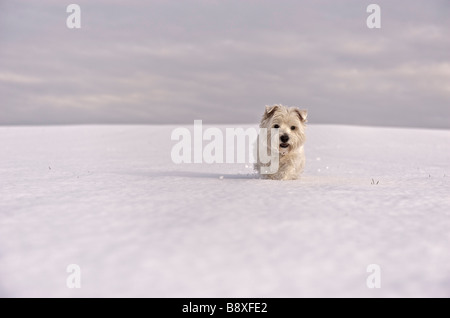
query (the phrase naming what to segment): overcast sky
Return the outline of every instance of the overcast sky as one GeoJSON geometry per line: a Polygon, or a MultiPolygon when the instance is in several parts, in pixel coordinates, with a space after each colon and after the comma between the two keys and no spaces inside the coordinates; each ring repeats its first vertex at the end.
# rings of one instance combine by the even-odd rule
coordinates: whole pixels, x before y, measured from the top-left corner
{"type": "Polygon", "coordinates": [[[444,128],[450,128],[450,0],[407,0],[369,1],[353,0],[263,1],[259,0],[175,1],[111,1],[45,0],[35,1],[1,0],[0,5],[0,124],[135,123],[170,124],[193,123],[193,119],[202,119],[205,124],[225,123],[234,124],[259,122],[265,105],[279,103],[309,109],[309,123],[323,123],[444,128]],[[68,29],[66,7],[73,1],[81,6],[81,29],[68,29]],[[381,29],[370,29],[366,27],[367,7],[372,2],[381,6],[381,29]]]}

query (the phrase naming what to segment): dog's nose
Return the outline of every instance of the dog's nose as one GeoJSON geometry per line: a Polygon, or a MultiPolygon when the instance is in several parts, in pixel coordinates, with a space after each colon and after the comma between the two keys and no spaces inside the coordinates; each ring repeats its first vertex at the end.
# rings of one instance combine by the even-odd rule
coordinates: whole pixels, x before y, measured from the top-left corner
{"type": "Polygon", "coordinates": [[[287,134],[283,134],[280,138],[280,140],[284,143],[285,143],[289,140],[289,136],[287,134]]]}

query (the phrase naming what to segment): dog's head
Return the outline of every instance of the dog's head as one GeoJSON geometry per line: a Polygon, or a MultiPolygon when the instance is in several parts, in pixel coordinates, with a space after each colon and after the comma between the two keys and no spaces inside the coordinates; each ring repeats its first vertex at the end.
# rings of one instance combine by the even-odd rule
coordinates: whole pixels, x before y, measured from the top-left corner
{"type": "Polygon", "coordinates": [[[270,135],[271,128],[279,129],[278,130],[280,142],[279,147],[280,154],[284,154],[297,149],[303,145],[305,141],[305,130],[307,114],[307,110],[301,110],[296,107],[288,107],[280,105],[273,105],[268,107],[267,105],[259,127],[268,129],[268,134],[270,135]]]}

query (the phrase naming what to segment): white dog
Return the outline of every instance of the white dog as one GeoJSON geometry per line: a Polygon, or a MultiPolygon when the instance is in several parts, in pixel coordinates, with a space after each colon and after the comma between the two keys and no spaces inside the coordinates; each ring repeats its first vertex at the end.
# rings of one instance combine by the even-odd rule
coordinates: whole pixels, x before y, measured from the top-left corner
{"type": "Polygon", "coordinates": [[[292,180],[297,179],[304,168],[305,164],[305,158],[304,149],[307,112],[296,107],[288,107],[280,105],[275,105],[271,106],[267,106],[260,123],[260,128],[267,128],[267,154],[279,151],[279,156],[278,169],[269,173],[267,169],[271,163],[262,163],[259,155],[257,162],[254,167],[259,172],[261,177],[265,179],[284,180],[292,180]],[[278,130],[279,144],[273,145],[270,144],[271,138],[271,129],[274,128],[278,130]]]}

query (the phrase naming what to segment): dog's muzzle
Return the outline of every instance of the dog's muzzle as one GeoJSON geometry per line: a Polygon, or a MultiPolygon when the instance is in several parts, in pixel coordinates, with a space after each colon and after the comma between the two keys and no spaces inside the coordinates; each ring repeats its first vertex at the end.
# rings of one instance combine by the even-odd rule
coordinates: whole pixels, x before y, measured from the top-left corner
{"type": "Polygon", "coordinates": [[[286,148],[290,145],[287,143],[289,140],[289,136],[286,134],[282,134],[284,135],[280,136],[281,144],[280,142],[280,147],[282,148],[286,148]]]}

